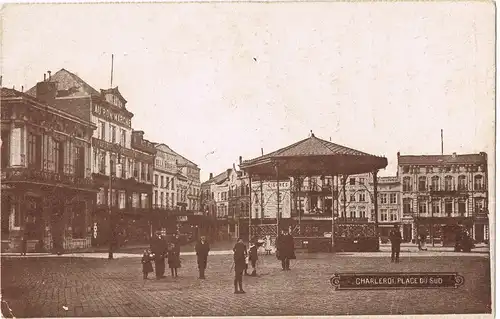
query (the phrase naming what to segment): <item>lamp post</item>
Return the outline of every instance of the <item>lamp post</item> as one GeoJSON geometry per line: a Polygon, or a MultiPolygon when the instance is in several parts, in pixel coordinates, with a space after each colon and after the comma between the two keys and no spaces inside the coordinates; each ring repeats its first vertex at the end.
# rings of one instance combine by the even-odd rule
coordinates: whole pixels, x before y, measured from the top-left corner
{"type": "MultiPolygon", "coordinates": [[[[113,253],[113,247],[115,239],[115,232],[113,219],[112,208],[112,201],[113,197],[112,192],[112,187],[113,169],[112,171],[113,164],[112,157],[112,153],[110,150],[110,157],[109,162],[110,166],[109,183],[109,191],[108,189],[109,197],[108,205],[109,219],[109,244],[108,259],[112,260],[114,258],[113,253]]],[[[119,145],[113,144],[113,148],[114,148],[117,155],[117,161],[119,161],[119,145]]]]}

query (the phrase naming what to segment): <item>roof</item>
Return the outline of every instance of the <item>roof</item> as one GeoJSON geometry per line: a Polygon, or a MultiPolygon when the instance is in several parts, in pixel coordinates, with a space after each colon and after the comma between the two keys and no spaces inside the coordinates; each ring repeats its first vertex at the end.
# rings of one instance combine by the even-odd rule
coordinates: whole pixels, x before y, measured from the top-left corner
{"type": "MultiPolygon", "coordinates": [[[[50,81],[55,82],[57,87],[58,92],[58,96],[72,96],[74,97],[79,96],[100,95],[100,93],[95,89],[75,74],[63,68],[50,77],[50,81]]],[[[26,93],[32,96],[36,96],[36,85],[29,89],[26,93]]]]}
{"type": "Polygon", "coordinates": [[[104,90],[105,89],[101,89],[101,94],[103,95],[108,94],[108,93],[119,97],[122,103],[127,103],[127,101],[120,92],[118,88],[118,86],[114,87],[116,88],[111,88],[104,90]]]}
{"type": "Polygon", "coordinates": [[[398,165],[432,165],[455,164],[485,164],[487,160],[487,156],[485,152],[481,152],[477,154],[467,154],[445,155],[398,155],[398,165]]]}
{"type": "MultiPolygon", "coordinates": [[[[262,159],[274,157],[290,157],[303,156],[326,155],[345,155],[366,156],[370,156],[369,154],[337,144],[318,138],[313,134],[308,138],[273,152],[255,159],[262,159]]],[[[250,162],[254,160],[247,160],[242,162],[245,163],[250,162]]]]}
{"type": "MultiPolygon", "coordinates": [[[[27,100],[44,107],[45,109],[49,110],[53,113],[65,117],[74,121],[80,122],[93,127],[95,127],[95,124],[91,123],[89,117],[82,116],[76,112],[68,112],[67,110],[58,108],[57,106],[48,105],[42,102],[35,97],[31,96],[26,93],[20,92],[16,90],[7,88],[1,88],[1,100],[10,99],[23,99],[27,100]]],[[[80,110],[84,110],[83,106],[80,110]]]]}
{"type": "Polygon", "coordinates": [[[228,179],[231,169],[228,169],[210,179],[202,183],[202,185],[205,185],[213,183],[216,184],[220,184],[224,182],[224,181],[228,179]]]}
{"type": "Polygon", "coordinates": [[[243,170],[251,171],[256,174],[265,174],[271,176],[275,174],[272,162],[275,161],[283,162],[282,168],[280,174],[294,174],[305,173],[313,175],[321,175],[324,173],[344,173],[357,174],[370,172],[376,169],[386,168],[387,164],[387,158],[375,156],[357,150],[340,145],[318,138],[313,134],[308,138],[273,152],[254,159],[244,161],[240,166],[243,170]]]}

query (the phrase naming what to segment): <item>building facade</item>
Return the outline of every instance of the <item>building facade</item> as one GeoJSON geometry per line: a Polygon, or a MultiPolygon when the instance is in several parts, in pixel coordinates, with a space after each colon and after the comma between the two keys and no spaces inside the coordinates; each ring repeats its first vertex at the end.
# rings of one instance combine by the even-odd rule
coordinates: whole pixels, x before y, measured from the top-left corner
{"type": "Polygon", "coordinates": [[[179,175],[183,178],[183,189],[180,196],[183,200],[183,204],[184,203],[187,210],[192,211],[199,211],[200,209],[201,190],[200,171],[199,167],[196,164],[182,156],[177,153],[177,157],[176,161],[179,175]]]}
{"type": "MultiPolygon", "coordinates": [[[[116,87],[109,89],[97,91],[76,75],[62,68],[52,76],[49,75],[49,81],[54,84],[53,91],[44,96],[50,99],[47,103],[59,109],[91,122],[97,127],[92,137],[91,158],[92,177],[100,190],[95,199],[95,205],[92,218],[93,240],[94,245],[109,244],[109,240],[118,241],[126,238],[130,241],[145,241],[151,235],[150,216],[152,193],[152,180],[153,160],[156,149],[147,141],[143,140],[141,132],[134,132],[132,128],[132,119],[133,115],[126,107],[127,102],[116,87]]],[[[38,95],[35,89],[31,89],[26,93],[38,95]]]]}
{"type": "Polygon", "coordinates": [[[176,158],[177,160],[176,153],[164,144],[156,144],[156,154],[154,166],[154,184],[153,189],[154,193],[153,198],[153,204],[155,208],[172,210],[177,206],[176,199],[177,199],[176,192],[176,177],[177,173],[176,158]]]}
{"type": "Polygon", "coordinates": [[[45,80],[36,85],[34,90],[38,98],[13,90],[1,88],[2,105],[1,110],[1,177],[2,251],[20,251],[21,238],[25,236],[28,240],[27,251],[46,251],[90,247],[92,233],[91,228],[91,213],[97,190],[92,182],[91,167],[91,138],[96,126],[88,120],[82,119],[55,108],[49,103],[55,93],[55,83],[45,80]]]}
{"type": "Polygon", "coordinates": [[[487,154],[482,152],[478,154],[426,155],[398,155],[398,177],[402,186],[402,194],[403,216],[404,220],[412,220],[412,235],[414,240],[423,232],[433,243],[452,244],[454,240],[454,230],[458,224],[466,225],[474,239],[478,242],[489,240],[488,213],[488,189],[487,154]]]}
{"type": "MultiPolygon", "coordinates": [[[[401,205],[401,185],[397,176],[390,176],[386,177],[378,177],[378,213],[379,235],[382,237],[389,237],[390,231],[394,226],[395,224],[402,225],[402,231],[403,241],[407,242],[411,241],[411,222],[403,219],[401,205]]],[[[370,207],[372,211],[374,208],[373,203],[370,207]]],[[[373,183],[371,183],[371,187],[373,190],[373,183]]]]}

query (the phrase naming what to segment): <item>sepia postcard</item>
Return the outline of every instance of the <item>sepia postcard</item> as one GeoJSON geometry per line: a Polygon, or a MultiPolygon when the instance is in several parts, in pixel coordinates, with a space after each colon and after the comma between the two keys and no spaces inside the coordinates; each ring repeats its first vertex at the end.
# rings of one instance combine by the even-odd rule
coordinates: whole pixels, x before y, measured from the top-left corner
{"type": "Polygon", "coordinates": [[[142,3],[11,3],[2,5],[0,64],[1,163],[1,313],[6,318],[76,317],[302,317],[306,316],[491,317],[495,314],[495,162],[496,6],[492,1],[181,1],[142,3]]]}

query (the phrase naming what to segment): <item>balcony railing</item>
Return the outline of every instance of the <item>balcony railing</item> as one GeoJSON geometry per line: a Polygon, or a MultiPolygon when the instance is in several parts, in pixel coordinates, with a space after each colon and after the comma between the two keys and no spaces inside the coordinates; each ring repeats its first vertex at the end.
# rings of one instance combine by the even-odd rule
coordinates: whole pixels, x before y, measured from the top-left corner
{"type": "Polygon", "coordinates": [[[82,188],[90,190],[94,190],[95,189],[93,181],[91,178],[80,177],[72,175],[62,174],[64,173],[46,171],[26,168],[4,168],[1,173],[1,183],[24,182],[31,182],[42,183],[57,186],[63,185],[69,188],[82,188]]]}

